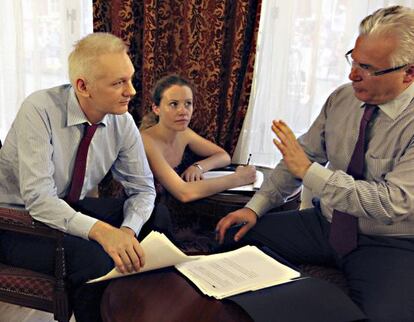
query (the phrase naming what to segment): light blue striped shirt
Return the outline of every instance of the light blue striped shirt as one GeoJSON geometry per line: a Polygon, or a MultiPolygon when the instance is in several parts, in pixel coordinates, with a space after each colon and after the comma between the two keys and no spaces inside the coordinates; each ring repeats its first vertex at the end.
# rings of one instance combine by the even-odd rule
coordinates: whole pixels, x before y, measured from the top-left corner
{"type": "Polygon", "coordinates": [[[271,208],[280,204],[303,183],[304,189],[302,204],[304,208],[312,206],[310,199],[316,197],[320,199],[322,214],[331,222],[333,209],[348,213],[358,218],[360,230],[363,234],[414,237],[414,82],[406,90],[393,100],[379,106],[379,110],[367,130],[368,142],[365,158],[364,180],[356,180],[346,173],[358,136],[360,121],[364,112],[363,103],[356,98],[351,84],[343,85],[331,94],[319,115],[306,134],[298,139],[312,163],[302,182],[291,175],[283,161],[276,167],[270,176],[246,206],[261,215],[271,208]]]}
{"type": "MultiPolygon", "coordinates": [[[[80,212],[77,212],[63,200],[69,190],[76,154],[84,129],[84,123],[88,121],[80,107],[73,89],[69,84],[32,93],[23,103],[0,151],[0,203],[23,205],[34,218],[67,233],[87,239],[90,230],[97,220],[80,212]]],[[[85,178],[81,194],[81,199],[103,179],[107,172],[111,170],[114,178],[122,184],[128,197],[124,205],[124,220],[122,225],[130,228],[138,234],[143,225],[149,217],[154,207],[155,193],[153,178],[145,153],[140,134],[130,114],[126,113],[122,115],[106,115],[98,127],[89,147],[85,178]]]]}

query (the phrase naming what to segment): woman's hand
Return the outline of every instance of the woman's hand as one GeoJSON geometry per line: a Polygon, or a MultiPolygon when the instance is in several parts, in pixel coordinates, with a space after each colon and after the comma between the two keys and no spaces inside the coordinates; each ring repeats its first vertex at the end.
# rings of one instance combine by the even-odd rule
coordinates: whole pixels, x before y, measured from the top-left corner
{"type": "Polygon", "coordinates": [[[238,166],[236,169],[235,173],[238,177],[240,181],[239,186],[253,183],[256,179],[256,170],[255,166],[249,165],[245,166],[238,166]]]}
{"type": "Polygon", "coordinates": [[[187,182],[198,181],[203,179],[203,173],[202,169],[201,169],[193,164],[194,165],[189,166],[181,175],[181,178],[187,182]]]}

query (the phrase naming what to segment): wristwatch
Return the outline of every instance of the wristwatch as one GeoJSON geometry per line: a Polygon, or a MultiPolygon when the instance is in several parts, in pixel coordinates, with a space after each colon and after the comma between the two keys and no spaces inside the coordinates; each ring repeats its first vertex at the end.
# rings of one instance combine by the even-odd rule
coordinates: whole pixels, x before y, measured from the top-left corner
{"type": "Polygon", "coordinates": [[[201,172],[205,172],[204,171],[202,167],[199,163],[195,163],[191,165],[194,166],[198,168],[201,172]]]}

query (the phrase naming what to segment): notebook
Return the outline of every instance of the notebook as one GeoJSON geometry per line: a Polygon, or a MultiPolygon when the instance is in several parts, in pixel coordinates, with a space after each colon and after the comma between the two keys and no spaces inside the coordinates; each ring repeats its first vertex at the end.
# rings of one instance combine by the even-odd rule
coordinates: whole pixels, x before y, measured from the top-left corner
{"type": "MultiPolygon", "coordinates": [[[[258,170],[256,170],[256,179],[254,183],[252,184],[245,185],[228,189],[230,191],[254,191],[259,190],[263,182],[264,178],[264,176],[262,172],[258,170]]],[[[228,175],[235,173],[235,171],[208,171],[203,174],[204,179],[208,179],[220,177],[228,175]]]]}

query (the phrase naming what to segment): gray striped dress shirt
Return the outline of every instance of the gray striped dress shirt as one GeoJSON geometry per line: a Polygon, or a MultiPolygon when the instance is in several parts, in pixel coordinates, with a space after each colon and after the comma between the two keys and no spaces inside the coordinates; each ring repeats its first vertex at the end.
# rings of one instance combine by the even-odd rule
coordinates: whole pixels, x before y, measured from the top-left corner
{"type": "MultiPolygon", "coordinates": [[[[34,218],[67,233],[87,239],[90,230],[97,220],[73,209],[62,199],[67,195],[72,175],[76,154],[84,129],[84,124],[87,120],[70,85],[62,86],[35,92],[24,101],[0,151],[0,203],[23,205],[34,218]]],[[[100,124],[89,147],[85,178],[81,194],[81,199],[103,179],[107,172],[111,170],[113,175],[123,186],[128,197],[124,205],[124,218],[123,225],[131,228],[138,234],[143,224],[147,221],[154,207],[155,191],[152,173],[148,164],[140,135],[131,115],[127,113],[121,115],[106,115],[100,124]]]]}
{"type": "Polygon", "coordinates": [[[260,216],[273,207],[281,204],[296,189],[303,183],[303,208],[312,207],[311,200],[315,197],[319,198],[323,215],[331,222],[333,208],[358,217],[360,231],[365,234],[414,237],[414,83],[395,99],[379,106],[376,116],[369,126],[367,134],[368,145],[365,159],[364,180],[356,180],[346,173],[358,136],[359,125],[363,112],[363,103],[356,98],[351,84],[347,84],[340,87],[332,93],[323,107],[321,112],[306,134],[298,139],[312,163],[302,182],[290,174],[282,160],[264,183],[262,187],[246,205],[260,216]]]}

